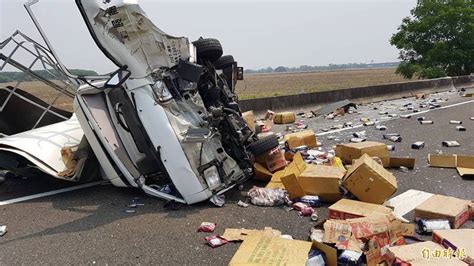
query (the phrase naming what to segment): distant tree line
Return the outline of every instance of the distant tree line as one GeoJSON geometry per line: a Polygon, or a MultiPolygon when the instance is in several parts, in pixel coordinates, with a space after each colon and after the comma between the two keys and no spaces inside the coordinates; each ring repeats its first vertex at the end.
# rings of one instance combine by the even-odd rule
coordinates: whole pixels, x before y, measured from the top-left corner
{"type": "Polygon", "coordinates": [[[297,67],[291,67],[279,66],[275,68],[269,67],[256,70],[248,69],[245,70],[245,73],[249,74],[266,73],[272,73],[295,72],[306,72],[329,71],[333,70],[354,69],[376,68],[385,67],[397,67],[399,64],[399,62],[389,62],[385,63],[372,63],[368,64],[364,63],[359,63],[337,64],[330,64],[326,66],[314,66],[304,65],[297,67]]]}
{"type": "MultiPolygon", "coordinates": [[[[33,81],[36,79],[33,77],[23,72],[15,72],[11,71],[13,72],[0,72],[0,83],[14,82],[19,81],[33,81]]],[[[32,71],[34,72],[40,76],[45,78],[48,79],[54,79],[59,76],[63,75],[55,70],[35,70],[37,71],[32,71]]],[[[73,69],[69,71],[72,72],[70,73],[77,75],[86,76],[97,75],[96,71],[89,70],[77,69],[73,69]]]]}

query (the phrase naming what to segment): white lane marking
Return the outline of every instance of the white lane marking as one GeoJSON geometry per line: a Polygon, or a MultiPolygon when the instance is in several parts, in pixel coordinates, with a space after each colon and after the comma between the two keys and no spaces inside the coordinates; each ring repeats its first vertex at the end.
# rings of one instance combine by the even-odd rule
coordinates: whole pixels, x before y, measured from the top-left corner
{"type": "MultiPolygon", "coordinates": [[[[434,109],[430,109],[411,114],[412,116],[416,116],[430,112],[442,109],[445,109],[453,107],[460,106],[465,104],[472,103],[474,102],[474,100],[470,100],[468,101],[462,102],[444,106],[434,109]]],[[[364,127],[364,125],[363,124],[359,124],[351,127],[348,127],[320,133],[317,133],[316,136],[322,136],[330,134],[338,133],[344,131],[350,130],[362,127],[364,127]]],[[[386,122],[398,119],[402,119],[399,117],[394,117],[396,118],[391,118],[381,121],[375,121],[375,124],[385,123],[386,122]]]]}
{"type": "Polygon", "coordinates": [[[3,206],[11,204],[17,203],[34,199],[36,199],[53,195],[72,191],[81,189],[95,186],[108,183],[108,181],[102,180],[103,181],[98,181],[80,185],[52,191],[22,197],[14,199],[12,199],[4,201],[0,201],[0,206],[3,206]]]}

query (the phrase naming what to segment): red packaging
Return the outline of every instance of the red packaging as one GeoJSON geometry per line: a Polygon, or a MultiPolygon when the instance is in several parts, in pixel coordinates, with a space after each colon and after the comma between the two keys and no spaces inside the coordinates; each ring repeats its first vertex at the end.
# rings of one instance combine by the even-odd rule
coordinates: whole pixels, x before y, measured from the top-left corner
{"type": "Polygon", "coordinates": [[[215,235],[213,236],[205,237],[204,239],[207,241],[208,245],[214,248],[224,245],[228,243],[228,241],[224,239],[217,235],[215,235]]]}
{"type": "Polygon", "coordinates": [[[293,209],[298,210],[296,211],[301,211],[306,208],[307,208],[309,207],[305,204],[300,202],[296,202],[298,203],[295,203],[292,205],[293,209]]]}
{"type": "Polygon", "coordinates": [[[203,222],[202,222],[197,231],[200,232],[208,232],[206,233],[214,232],[216,225],[215,223],[203,222]]]}
{"type": "Polygon", "coordinates": [[[307,208],[302,208],[304,209],[300,210],[299,215],[304,216],[310,216],[314,213],[314,209],[310,207],[305,207],[307,208]]]}

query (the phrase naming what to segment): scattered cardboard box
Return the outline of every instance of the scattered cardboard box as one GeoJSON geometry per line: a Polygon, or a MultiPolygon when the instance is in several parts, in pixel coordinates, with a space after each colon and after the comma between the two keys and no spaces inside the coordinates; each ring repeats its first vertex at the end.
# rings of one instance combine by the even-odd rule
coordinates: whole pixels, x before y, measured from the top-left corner
{"type": "Polygon", "coordinates": [[[287,124],[294,123],[296,118],[295,113],[293,112],[282,112],[278,113],[275,113],[273,117],[273,122],[276,124],[287,124]]]}
{"type": "Polygon", "coordinates": [[[406,167],[409,169],[414,169],[416,160],[413,158],[403,157],[405,158],[399,157],[390,157],[389,166],[389,168],[393,168],[406,167]]]}
{"type": "Polygon", "coordinates": [[[444,219],[449,220],[452,229],[457,229],[468,220],[470,215],[468,205],[469,207],[470,201],[460,199],[452,197],[441,195],[433,195],[419,205],[415,209],[415,217],[425,219],[444,219]]]}
{"type": "Polygon", "coordinates": [[[315,248],[321,251],[325,254],[326,258],[326,262],[325,260],[327,266],[337,266],[337,249],[330,246],[321,242],[313,241],[313,248],[315,248]]]}
{"type": "Polygon", "coordinates": [[[249,128],[253,131],[255,130],[255,124],[254,113],[251,109],[251,111],[249,111],[242,113],[242,116],[246,123],[249,128]]]}
{"type": "Polygon", "coordinates": [[[454,258],[447,258],[442,256],[445,249],[441,246],[431,241],[427,241],[408,245],[388,247],[387,252],[387,256],[389,260],[389,265],[410,265],[414,266],[421,265],[467,265],[461,261],[454,258]],[[439,257],[432,256],[435,254],[441,254],[439,257]],[[397,262],[397,264],[393,263],[397,262]]]}
{"type": "Polygon", "coordinates": [[[255,171],[255,175],[254,179],[267,182],[271,180],[273,174],[269,171],[265,167],[258,163],[255,163],[254,165],[255,171]]]}
{"type": "Polygon", "coordinates": [[[221,237],[230,242],[237,242],[245,240],[246,236],[257,235],[277,236],[281,236],[281,232],[270,227],[265,227],[264,230],[247,229],[243,228],[238,229],[234,228],[226,228],[223,235],[221,237]]]}
{"type": "Polygon", "coordinates": [[[397,182],[395,176],[380,165],[376,163],[369,155],[363,154],[348,170],[343,180],[343,186],[356,196],[359,200],[370,203],[381,204],[388,198],[396,192],[397,188],[397,182]]]}
{"type": "Polygon", "coordinates": [[[474,229],[457,229],[453,230],[435,230],[433,233],[433,242],[440,244],[446,248],[446,249],[450,248],[454,251],[458,251],[458,254],[462,254],[466,256],[462,258],[458,258],[470,265],[474,265],[474,229]]]}
{"type": "Polygon", "coordinates": [[[474,156],[466,156],[453,154],[451,155],[444,155],[428,154],[428,161],[431,167],[454,168],[456,168],[458,172],[461,177],[468,176],[474,176],[474,156]]]}
{"type": "Polygon", "coordinates": [[[293,133],[288,134],[284,136],[284,140],[289,149],[294,149],[297,147],[305,145],[309,148],[313,148],[317,147],[317,141],[316,136],[313,130],[304,130],[304,131],[293,133]]]}
{"type": "Polygon", "coordinates": [[[409,222],[403,216],[413,210],[419,205],[433,195],[432,193],[411,189],[395,197],[388,200],[383,204],[386,206],[392,208],[397,219],[402,220],[400,221],[409,222]]]}
{"type": "Polygon", "coordinates": [[[391,209],[381,205],[362,202],[354,200],[342,199],[328,207],[329,213],[328,215],[330,219],[343,220],[347,219],[363,217],[372,216],[383,216],[387,217],[391,216],[392,211],[391,209]]]}
{"type": "Polygon", "coordinates": [[[412,237],[414,237],[416,234],[416,225],[412,223],[401,223],[401,231],[403,236],[412,237]]]}
{"type": "Polygon", "coordinates": [[[261,234],[259,235],[251,235],[245,238],[243,242],[231,260],[229,265],[290,265],[304,265],[308,259],[308,254],[313,242],[294,240],[290,240],[282,238],[278,236],[269,236],[261,234]]]}
{"type": "Polygon", "coordinates": [[[278,171],[274,173],[270,181],[267,185],[266,188],[280,188],[285,189],[281,179],[286,176],[293,174],[297,177],[301,174],[300,173],[306,169],[306,164],[303,159],[300,153],[296,153],[294,157],[292,162],[287,165],[283,170],[278,171]]]}
{"type": "Polygon", "coordinates": [[[305,192],[298,181],[298,180],[295,174],[291,174],[281,178],[281,180],[283,184],[289,195],[289,198],[292,199],[299,198],[305,196],[306,194],[305,192]]]}
{"type": "Polygon", "coordinates": [[[384,158],[388,158],[389,156],[387,145],[383,143],[369,141],[365,141],[367,142],[355,143],[341,144],[336,146],[336,156],[341,158],[345,163],[351,163],[355,159],[359,159],[363,154],[367,154],[371,157],[377,157],[383,159],[384,158]]]}
{"type": "Polygon", "coordinates": [[[329,202],[334,202],[338,200],[342,197],[340,191],[339,187],[341,181],[344,176],[345,172],[339,167],[320,165],[308,165],[304,171],[299,175],[297,180],[302,188],[306,194],[311,195],[315,195],[319,196],[322,201],[329,202]]]}

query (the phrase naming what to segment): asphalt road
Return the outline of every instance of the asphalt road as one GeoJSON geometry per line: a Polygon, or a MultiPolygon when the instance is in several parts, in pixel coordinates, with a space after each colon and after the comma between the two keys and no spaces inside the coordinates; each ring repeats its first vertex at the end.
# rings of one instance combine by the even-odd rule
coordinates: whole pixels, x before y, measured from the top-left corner
{"type": "MultiPolygon", "coordinates": [[[[232,243],[212,250],[202,238],[211,234],[195,232],[202,221],[218,223],[216,233],[223,233],[226,228],[238,228],[261,229],[271,227],[293,236],[295,239],[308,240],[310,228],[316,224],[308,218],[300,218],[295,211],[286,212],[282,207],[238,207],[237,202],[245,199],[245,193],[255,182],[248,182],[243,191],[234,190],[227,193],[225,207],[218,208],[207,202],[174,210],[165,210],[163,201],[146,196],[138,190],[117,188],[110,185],[103,185],[0,207],[0,225],[8,225],[8,233],[0,239],[0,265],[23,264],[201,264],[223,265],[228,263],[240,245],[232,243]],[[137,208],[135,213],[124,213],[134,197],[139,197],[145,205],[137,208]]],[[[376,131],[374,127],[361,127],[319,137],[325,147],[329,147],[336,142],[327,138],[332,134],[343,142],[349,140],[353,131],[367,130],[368,140],[382,141],[382,133],[400,133],[404,140],[396,145],[395,155],[416,157],[416,169],[406,172],[392,170],[398,180],[398,194],[410,189],[414,189],[472,200],[474,193],[474,180],[462,179],[454,169],[428,168],[427,155],[440,150],[444,153],[474,154],[473,134],[474,122],[468,119],[474,115],[474,102],[449,108],[436,110],[420,115],[435,121],[434,125],[420,125],[414,117],[410,119],[398,119],[382,122],[389,129],[385,132],[376,131]],[[440,143],[445,140],[456,140],[462,144],[460,148],[444,148],[440,143]],[[449,120],[462,120],[467,132],[455,131],[455,125],[450,125],[449,120]],[[426,147],[421,150],[411,150],[410,145],[416,141],[425,141],[426,147]]],[[[28,179],[10,180],[0,186],[0,201],[30,194],[47,191],[49,184],[55,188],[70,185],[44,177],[40,179],[28,179]]],[[[351,121],[358,125],[360,117],[368,116],[382,120],[378,113],[382,107],[393,111],[398,110],[398,105],[410,100],[401,100],[360,107],[361,114],[349,114],[337,121],[319,118],[307,119],[309,127],[319,132],[333,124],[351,121]]],[[[449,99],[444,106],[473,99],[449,95],[449,99]]],[[[326,216],[327,206],[318,209],[322,221],[326,216]]],[[[472,229],[474,223],[470,221],[463,226],[472,229]]],[[[285,127],[275,127],[277,133],[285,127]]],[[[413,220],[413,213],[405,217],[413,220]]]]}

